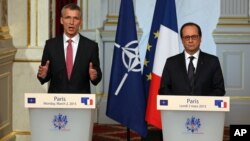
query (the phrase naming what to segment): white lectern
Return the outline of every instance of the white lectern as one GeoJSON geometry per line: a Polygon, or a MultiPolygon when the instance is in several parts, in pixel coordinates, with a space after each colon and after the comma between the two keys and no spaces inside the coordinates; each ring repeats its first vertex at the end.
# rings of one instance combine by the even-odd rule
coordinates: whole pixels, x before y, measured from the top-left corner
{"type": "Polygon", "coordinates": [[[157,109],[161,110],[162,126],[163,135],[164,141],[223,141],[224,123],[225,116],[225,112],[228,112],[230,109],[230,101],[229,97],[223,97],[201,96],[177,96],[157,95],[157,109]]]}
{"type": "Polygon", "coordinates": [[[25,107],[29,109],[30,122],[31,132],[31,141],[92,141],[93,122],[95,107],[95,94],[58,94],[52,93],[54,94],[40,93],[25,93],[25,107]]]}

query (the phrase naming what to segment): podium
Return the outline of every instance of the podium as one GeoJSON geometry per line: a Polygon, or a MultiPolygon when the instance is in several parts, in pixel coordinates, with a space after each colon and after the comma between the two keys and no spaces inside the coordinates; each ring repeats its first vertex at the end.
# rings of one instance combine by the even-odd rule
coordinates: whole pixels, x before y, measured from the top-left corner
{"type": "Polygon", "coordinates": [[[164,141],[223,141],[224,123],[225,117],[225,113],[230,111],[230,101],[229,97],[225,97],[199,96],[183,96],[157,95],[157,109],[161,110],[162,126],[163,137],[164,141]]]}
{"type": "Polygon", "coordinates": [[[95,110],[95,94],[58,94],[52,93],[54,94],[40,93],[25,93],[25,107],[29,109],[29,113],[31,133],[31,141],[91,141],[92,139],[93,126],[93,122],[95,110]]]}

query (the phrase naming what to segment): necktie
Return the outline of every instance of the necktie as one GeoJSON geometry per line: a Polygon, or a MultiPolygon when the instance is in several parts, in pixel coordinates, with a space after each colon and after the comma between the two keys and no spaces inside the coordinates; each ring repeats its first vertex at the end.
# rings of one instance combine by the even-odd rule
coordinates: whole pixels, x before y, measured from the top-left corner
{"type": "Polygon", "coordinates": [[[72,70],[73,66],[73,53],[72,44],[72,40],[70,39],[67,41],[68,43],[66,57],[66,62],[67,72],[68,80],[70,80],[72,70]]]}
{"type": "Polygon", "coordinates": [[[194,57],[192,56],[189,57],[190,61],[188,67],[188,76],[190,83],[191,86],[193,86],[194,80],[194,73],[195,69],[193,63],[193,61],[194,57]]]}

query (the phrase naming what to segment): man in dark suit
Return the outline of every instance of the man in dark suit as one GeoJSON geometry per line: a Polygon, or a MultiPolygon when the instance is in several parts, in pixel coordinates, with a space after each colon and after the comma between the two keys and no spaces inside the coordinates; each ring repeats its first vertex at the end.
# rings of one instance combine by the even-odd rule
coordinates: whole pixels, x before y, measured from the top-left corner
{"type": "Polygon", "coordinates": [[[43,84],[50,81],[48,92],[51,93],[90,93],[90,80],[95,86],[99,83],[102,77],[102,73],[100,68],[98,48],[98,44],[95,42],[79,34],[79,28],[82,24],[82,16],[80,7],[75,4],[71,3],[63,7],[61,13],[61,17],[60,21],[64,28],[64,34],[60,36],[47,40],[45,46],[43,53],[41,64],[39,68],[37,76],[42,85],[43,84]]]}
{"type": "Polygon", "coordinates": [[[223,76],[218,57],[205,53],[200,50],[200,46],[202,35],[200,27],[194,23],[187,23],[182,26],[180,33],[183,45],[185,49],[184,52],[172,57],[168,58],[164,67],[160,85],[159,94],[166,95],[189,95],[210,96],[221,96],[225,95],[224,81],[223,76]]]}

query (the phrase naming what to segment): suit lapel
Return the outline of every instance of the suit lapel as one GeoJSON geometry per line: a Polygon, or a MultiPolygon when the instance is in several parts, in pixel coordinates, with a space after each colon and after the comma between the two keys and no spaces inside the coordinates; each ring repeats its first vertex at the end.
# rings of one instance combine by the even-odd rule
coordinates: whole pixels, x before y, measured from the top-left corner
{"type": "MultiPolygon", "coordinates": [[[[84,40],[82,36],[80,34],[80,37],[77,50],[74,63],[72,73],[73,75],[74,73],[77,69],[78,66],[80,62],[82,57],[84,57],[84,48],[85,44],[84,46],[84,40]]],[[[71,77],[72,79],[72,76],[71,77]]]]}
{"type": "Polygon", "coordinates": [[[179,60],[181,69],[179,70],[182,70],[183,75],[184,73],[184,78],[187,84],[189,84],[189,81],[187,73],[186,64],[185,56],[184,52],[183,52],[180,58],[180,62],[179,60]]]}
{"type": "Polygon", "coordinates": [[[65,77],[67,77],[67,72],[65,58],[64,45],[63,40],[63,36],[60,36],[58,39],[57,43],[56,44],[57,49],[58,47],[57,51],[59,52],[56,53],[58,57],[58,63],[63,65],[63,70],[65,73],[65,77]]]}
{"type": "Polygon", "coordinates": [[[204,64],[203,66],[204,63],[203,54],[204,53],[200,51],[200,52],[197,65],[196,69],[195,78],[195,83],[198,78],[200,73],[203,68],[204,64]]]}

